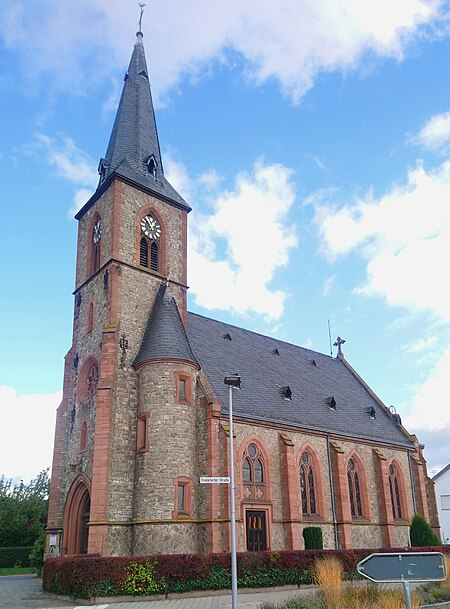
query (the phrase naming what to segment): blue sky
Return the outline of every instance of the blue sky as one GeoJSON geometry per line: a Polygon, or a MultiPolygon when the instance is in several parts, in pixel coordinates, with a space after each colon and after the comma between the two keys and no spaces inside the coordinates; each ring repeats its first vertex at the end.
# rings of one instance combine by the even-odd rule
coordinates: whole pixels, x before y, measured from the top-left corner
{"type": "MultiPolygon", "coordinates": [[[[387,405],[393,405],[410,431],[424,443],[429,469],[437,471],[449,463],[450,411],[446,404],[450,374],[450,305],[447,267],[450,245],[450,27],[448,3],[433,1],[276,0],[215,2],[171,0],[149,3],[143,15],[144,40],[166,176],[194,208],[189,217],[189,309],[329,354],[328,319],[333,340],[342,335],[346,358],[387,405]]],[[[0,225],[2,348],[0,352],[0,474],[29,479],[51,463],[54,417],[62,385],[63,359],[71,343],[77,224],[73,216],[97,186],[97,162],[105,153],[123,81],[135,39],[139,10],[137,2],[93,0],[71,3],[3,0],[0,10],[0,165],[2,221],[0,225]]]]}

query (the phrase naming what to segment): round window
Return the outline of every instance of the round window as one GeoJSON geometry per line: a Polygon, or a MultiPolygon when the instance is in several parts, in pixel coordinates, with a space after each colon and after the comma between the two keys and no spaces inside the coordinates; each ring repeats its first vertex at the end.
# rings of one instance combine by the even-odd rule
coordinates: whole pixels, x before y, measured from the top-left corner
{"type": "Polygon", "coordinates": [[[77,394],[79,401],[83,404],[91,400],[95,393],[98,385],[99,372],[97,360],[93,357],[89,357],[84,363],[79,374],[77,386],[77,394]]]}
{"type": "Polygon", "coordinates": [[[304,464],[308,464],[310,459],[309,460],[309,456],[307,452],[304,452],[301,457],[301,459],[304,464]]]}
{"type": "Polygon", "coordinates": [[[252,459],[256,457],[258,451],[256,446],[254,443],[250,443],[252,444],[249,444],[247,451],[249,455],[252,459]]]}
{"type": "Polygon", "coordinates": [[[351,458],[348,463],[348,467],[350,470],[354,470],[355,468],[355,464],[353,460],[351,458]]]}
{"type": "Polygon", "coordinates": [[[389,473],[390,475],[394,475],[395,471],[395,469],[393,465],[391,464],[389,467],[389,473]]]}

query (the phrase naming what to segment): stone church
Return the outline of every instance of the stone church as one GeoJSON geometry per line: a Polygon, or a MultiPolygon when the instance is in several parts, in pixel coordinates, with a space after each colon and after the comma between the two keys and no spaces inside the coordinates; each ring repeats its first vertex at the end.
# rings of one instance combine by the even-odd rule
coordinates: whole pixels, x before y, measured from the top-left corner
{"type": "Polygon", "coordinates": [[[305,526],[320,526],[326,548],[395,547],[408,545],[408,524],[417,511],[438,528],[433,484],[428,477],[422,447],[346,361],[338,338],[339,354],[334,358],[187,311],[187,220],[190,206],[165,178],[144,51],[143,34],[138,32],[106,154],[99,162],[99,187],[75,217],[79,221],[72,345],[65,358],[63,398],[57,412],[47,531],[46,555],[97,553],[103,556],[230,551],[230,505],[228,484],[200,484],[200,477],[229,476],[229,441],[233,442],[237,539],[238,552],[304,548],[302,531],[305,526]],[[233,438],[228,423],[228,390],[223,377],[236,371],[242,379],[242,388],[233,390],[233,438]]]}

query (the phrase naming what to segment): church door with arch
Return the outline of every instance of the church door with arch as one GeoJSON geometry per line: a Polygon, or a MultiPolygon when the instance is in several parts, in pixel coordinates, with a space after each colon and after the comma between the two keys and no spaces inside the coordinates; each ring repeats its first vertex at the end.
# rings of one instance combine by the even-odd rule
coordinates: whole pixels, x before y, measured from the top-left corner
{"type": "Polygon", "coordinates": [[[88,548],[89,529],[88,525],[90,514],[90,494],[87,486],[83,480],[79,479],[72,486],[67,497],[64,520],[64,554],[87,554],[88,548]]]}

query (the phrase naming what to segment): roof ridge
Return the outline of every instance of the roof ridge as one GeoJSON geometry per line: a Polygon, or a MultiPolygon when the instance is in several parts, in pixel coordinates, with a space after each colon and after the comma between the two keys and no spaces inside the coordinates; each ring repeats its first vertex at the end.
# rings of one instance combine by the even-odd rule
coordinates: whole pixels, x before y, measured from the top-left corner
{"type": "Polygon", "coordinates": [[[240,326],[219,320],[197,313],[190,311],[186,311],[190,315],[194,315],[213,322],[231,327],[241,331],[262,337],[271,340],[275,341],[278,343],[301,349],[305,351],[315,355],[319,355],[329,360],[334,361],[338,359],[325,353],[304,347],[300,345],[287,341],[265,334],[244,328],[240,326]]]}

